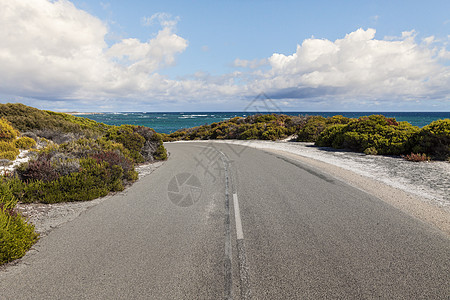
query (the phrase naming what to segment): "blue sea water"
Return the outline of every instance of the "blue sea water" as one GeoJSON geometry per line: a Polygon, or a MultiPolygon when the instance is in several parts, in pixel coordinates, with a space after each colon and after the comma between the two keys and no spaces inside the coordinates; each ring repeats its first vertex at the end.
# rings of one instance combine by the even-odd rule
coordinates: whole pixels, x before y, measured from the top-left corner
{"type": "MultiPolygon", "coordinates": [[[[180,129],[193,127],[208,124],[225,120],[235,117],[245,117],[257,113],[247,112],[191,112],[187,113],[181,112],[160,112],[156,113],[150,112],[125,112],[123,113],[104,113],[79,115],[93,120],[110,125],[120,125],[124,124],[139,125],[149,127],[161,133],[170,133],[180,129]]],[[[283,114],[290,115],[320,115],[324,117],[328,117],[336,115],[343,115],[344,117],[355,118],[376,114],[381,114],[387,117],[394,118],[398,121],[406,121],[415,126],[422,127],[436,120],[450,118],[450,112],[283,112],[283,114]]]]}

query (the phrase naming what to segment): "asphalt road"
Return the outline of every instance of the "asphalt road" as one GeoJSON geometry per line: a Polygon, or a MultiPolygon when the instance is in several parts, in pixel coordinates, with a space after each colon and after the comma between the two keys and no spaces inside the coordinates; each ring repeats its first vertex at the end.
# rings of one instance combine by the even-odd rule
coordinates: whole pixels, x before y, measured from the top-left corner
{"type": "Polygon", "coordinates": [[[0,299],[317,299],[450,299],[450,240],[443,234],[383,202],[332,177],[292,159],[241,146],[209,143],[173,143],[167,145],[171,157],[164,165],[123,192],[88,210],[76,219],[57,228],[36,244],[35,250],[18,264],[0,272],[0,299]]]}

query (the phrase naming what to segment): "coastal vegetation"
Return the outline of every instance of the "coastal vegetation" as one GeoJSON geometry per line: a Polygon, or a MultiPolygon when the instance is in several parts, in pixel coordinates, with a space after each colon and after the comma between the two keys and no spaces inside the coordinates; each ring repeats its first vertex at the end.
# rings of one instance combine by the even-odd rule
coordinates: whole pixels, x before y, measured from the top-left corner
{"type": "Polygon", "coordinates": [[[379,115],[364,116],[359,118],[347,118],[339,115],[327,118],[320,116],[292,116],[273,114],[267,115],[256,115],[245,117],[236,117],[229,120],[187,129],[182,129],[170,134],[163,135],[164,141],[187,140],[230,139],[250,140],[254,139],[267,140],[278,140],[294,136],[293,140],[300,142],[311,142],[320,147],[330,147],[340,149],[346,149],[371,155],[391,155],[402,156],[409,160],[416,161],[418,156],[435,160],[450,160],[450,119],[437,120],[422,128],[417,127],[405,122],[398,122],[394,119],[379,115]]]}
{"type": "Polygon", "coordinates": [[[35,202],[50,203],[91,200],[114,192],[123,190],[125,186],[138,179],[138,175],[134,168],[136,164],[167,159],[167,152],[163,145],[162,136],[150,128],[130,125],[112,126],[90,120],[61,113],[40,110],[20,104],[0,104],[0,166],[8,166],[20,155],[29,156],[26,161],[0,175],[0,264],[21,257],[37,239],[33,226],[27,223],[15,209],[17,202],[30,203],[35,202]]]}
{"type": "Polygon", "coordinates": [[[34,226],[32,224],[28,224],[14,209],[17,201],[9,190],[4,185],[0,185],[0,265],[18,258],[22,257],[30,247],[34,244],[38,237],[34,230],[34,226]]]}
{"type": "Polygon", "coordinates": [[[225,139],[237,139],[248,140],[252,139],[271,140],[276,140],[283,139],[291,135],[295,134],[300,125],[306,122],[308,118],[301,116],[292,116],[272,114],[266,115],[254,115],[246,117],[236,117],[226,121],[218,122],[188,129],[182,129],[170,134],[163,135],[164,141],[187,140],[225,139]]]}

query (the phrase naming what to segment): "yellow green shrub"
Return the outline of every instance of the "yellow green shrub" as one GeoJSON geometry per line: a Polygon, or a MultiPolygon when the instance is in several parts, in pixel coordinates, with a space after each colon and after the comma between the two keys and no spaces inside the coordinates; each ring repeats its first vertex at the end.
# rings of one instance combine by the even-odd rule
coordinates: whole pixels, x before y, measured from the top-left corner
{"type": "Polygon", "coordinates": [[[18,150],[14,142],[10,141],[9,142],[5,141],[0,141],[0,152],[2,152],[13,151],[18,150]]]}
{"type": "Polygon", "coordinates": [[[34,139],[27,137],[20,137],[14,141],[16,147],[20,149],[27,150],[31,148],[36,146],[36,143],[34,139]]]}
{"type": "Polygon", "coordinates": [[[3,178],[0,178],[0,265],[18,258],[22,257],[26,252],[34,243],[37,239],[38,235],[34,231],[34,226],[26,222],[14,209],[17,202],[16,198],[13,195],[11,188],[3,178]]]}
{"type": "Polygon", "coordinates": [[[15,143],[11,141],[10,142],[4,141],[0,141],[0,159],[2,159],[15,160],[18,155],[19,155],[20,151],[20,150],[16,148],[15,143]]]}
{"type": "Polygon", "coordinates": [[[424,153],[430,155],[432,158],[440,160],[450,160],[450,119],[444,119],[435,121],[424,127],[414,136],[413,140],[413,144],[412,151],[415,153],[424,153]]]}
{"type": "Polygon", "coordinates": [[[7,159],[11,161],[14,161],[20,153],[18,149],[17,151],[12,151],[0,152],[0,159],[7,159]]]}
{"type": "Polygon", "coordinates": [[[411,139],[420,129],[406,122],[398,122],[391,118],[387,118],[381,115],[371,115],[352,120],[346,124],[335,125],[327,128],[321,133],[316,141],[316,146],[324,146],[336,148],[345,148],[360,152],[364,152],[369,154],[394,155],[407,154],[411,147],[411,139]]]}
{"type": "Polygon", "coordinates": [[[10,141],[15,139],[19,134],[19,132],[11,126],[11,125],[8,121],[4,119],[0,119],[0,141],[10,141]]]}

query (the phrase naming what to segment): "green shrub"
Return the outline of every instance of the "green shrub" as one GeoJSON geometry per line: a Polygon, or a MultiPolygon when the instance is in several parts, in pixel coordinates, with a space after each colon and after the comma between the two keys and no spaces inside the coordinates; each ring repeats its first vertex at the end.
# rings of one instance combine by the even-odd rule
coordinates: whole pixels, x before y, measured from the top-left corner
{"type": "Polygon", "coordinates": [[[20,137],[14,141],[15,145],[17,148],[27,150],[31,148],[36,146],[36,142],[34,139],[27,137],[20,137]]]}
{"type": "Polygon", "coordinates": [[[157,147],[157,150],[154,155],[154,158],[157,160],[166,160],[167,158],[167,152],[165,148],[162,143],[157,147]]]}
{"type": "Polygon", "coordinates": [[[0,264],[3,264],[19,258],[23,256],[35,242],[39,236],[34,231],[34,226],[26,222],[18,213],[13,210],[17,202],[6,184],[1,179],[0,186],[0,264]]]}
{"type": "Polygon", "coordinates": [[[12,161],[16,159],[16,157],[20,154],[20,150],[16,148],[15,143],[12,141],[0,141],[0,159],[7,159],[12,161]]]}
{"type": "Polygon", "coordinates": [[[283,115],[272,114],[268,115],[254,115],[244,118],[240,117],[236,117],[229,120],[196,127],[188,129],[179,130],[168,135],[163,135],[162,138],[165,141],[183,140],[230,139],[242,139],[240,140],[254,139],[275,140],[285,138],[289,134],[293,134],[303,119],[303,117],[294,117],[283,115]]]}
{"type": "Polygon", "coordinates": [[[364,151],[365,154],[368,155],[377,155],[378,153],[378,151],[374,148],[376,147],[369,147],[371,148],[366,148],[364,151]]]}
{"type": "Polygon", "coordinates": [[[415,135],[412,140],[413,140],[412,151],[416,153],[425,153],[429,155],[434,159],[441,160],[448,160],[450,157],[450,119],[444,119],[435,121],[424,127],[418,132],[415,135]]]}
{"type": "Polygon", "coordinates": [[[317,146],[324,147],[330,147],[337,148],[341,147],[344,141],[343,136],[344,131],[346,130],[346,126],[341,124],[336,124],[338,125],[333,125],[327,128],[320,134],[315,143],[317,146]]]}
{"type": "Polygon", "coordinates": [[[72,155],[63,153],[57,153],[51,157],[50,160],[51,165],[57,173],[59,176],[63,176],[68,175],[72,173],[79,172],[81,167],[79,160],[79,159],[73,157],[72,155]]]}
{"type": "Polygon", "coordinates": [[[411,137],[418,132],[419,128],[411,125],[406,122],[401,122],[397,123],[394,119],[387,118],[380,115],[370,115],[372,116],[351,120],[348,124],[342,125],[335,125],[323,131],[317,140],[316,145],[321,146],[325,146],[337,148],[347,148],[359,152],[363,152],[367,149],[373,148],[367,151],[374,152],[374,149],[378,154],[385,155],[398,155],[406,153],[410,151],[411,143],[411,137]]]}
{"type": "Polygon", "coordinates": [[[14,150],[16,151],[10,151],[0,152],[0,159],[7,159],[11,161],[14,161],[17,157],[19,153],[19,150],[14,150]]]}
{"type": "Polygon", "coordinates": [[[306,123],[297,133],[297,141],[306,142],[312,142],[316,141],[319,135],[327,126],[326,122],[326,118],[325,118],[321,116],[312,116],[307,119],[306,123]]]}
{"type": "Polygon", "coordinates": [[[144,145],[145,141],[146,141],[144,137],[134,131],[132,125],[122,125],[118,127],[113,127],[108,130],[106,136],[107,139],[120,143],[127,149],[130,151],[130,155],[134,162],[140,163],[145,161],[143,157],[140,152],[144,145]]]}
{"type": "Polygon", "coordinates": [[[306,142],[316,142],[323,131],[332,126],[346,124],[350,122],[350,119],[337,114],[336,116],[325,118],[321,116],[311,116],[307,117],[303,124],[302,123],[297,132],[297,141],[306,142]]]}
{"type": "Polygon", "coordinates": [[[2,118],[1,120],[0,118],[0,141],[11,141],[15,139],[19,134],[19,132],[15,129],[12,126],[8,121],[2,118]]]}
{"type": "Polygon", "coordinates": [[[41,180],[32,181],[25,185],[23,195],[21,201],[27,203],[33,202],[52,203],[75,201],[85,201],[90,200],[107,195],[112,188],[117,185],[116,181],[117,177],[121,175],[118,168],[112,168],[108,171],[108,165],[105,161],[99,164],[93,159],[81,159],[82,171],[59,177],[55,180],[45,182],[41,180]]]}
{"type": "Polygon", "coordinates": [[[0,152],[15,151],[19,151],[16,146],[14,142],[12,141],[0,141],[0,152]]]}
{"type": "Polygon", "coordinates": [[[38,236],[34,231],[34,226],[26,223],[26,221],[19,215],[12,215],[3,209],[0,209],[0,264],[12,261],[21,257],[26,253],[37,240],[38,236]]]}
{"type": "MultiPolygon", "coordinates": [[[[131,161],[119,152],[108,151],[104,151],[104,152],[97,153],[92,155],[91,157],[95,159],[98,163],[107,162],[109,167],[113,168],[117,166],[120,167],[122,173],[121,174],[118,178],[118,179],[122,179],[124,174],[130,174],[130,172],[134,170],[134,167],[132,161],[131,161]]],[[[127,181],[132,179],[127,177],[127,181]]],[[[113,172],[115,172],[114,169],[113,172]]]]}
{"type": "Polygon", "coordinates": [[[17,129],[23,132],[27,131],[46,130],[53,130],[59,132],[81,134],[88,137],[94,137],[106,131],[109,126],[95,121],[80,117],[73,116],[66,114],[41,110],[21,104],[14,104],[8,103],[6,104],[0,104],[0,118],[3,118],[7,120],[17,129]]]}

